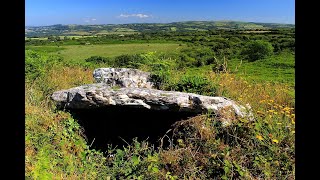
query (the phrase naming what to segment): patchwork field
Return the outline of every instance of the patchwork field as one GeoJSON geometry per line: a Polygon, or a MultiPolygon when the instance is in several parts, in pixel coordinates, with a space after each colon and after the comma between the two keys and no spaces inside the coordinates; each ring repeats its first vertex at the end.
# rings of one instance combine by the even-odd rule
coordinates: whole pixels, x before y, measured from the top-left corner
{"type": "Polygon", "coordinates": [[[30,46],[26,49],[38,50],[42,51],[53,52],[59,54],[67,61],[82,61],[87,58],[94,56],[112,57],[124,54],[131,54],[147,52],[170,52],[177,51],[186,46],[179,46],[179,44],[167,43],[152,43],[148,44],[114,44],[106,45],[108,44],[100,45],[77,45],[63,46],[58,48],[57,46],[30,46]]]}

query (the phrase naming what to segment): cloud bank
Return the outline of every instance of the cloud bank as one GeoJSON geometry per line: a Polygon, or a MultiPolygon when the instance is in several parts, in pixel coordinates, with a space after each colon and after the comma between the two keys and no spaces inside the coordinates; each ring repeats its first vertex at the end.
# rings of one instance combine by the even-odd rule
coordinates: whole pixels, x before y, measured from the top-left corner
{"type": "Polygon", "coordinates": [[[120,14],[120,16],[118,17],[125,18],[134,17],[143,18],[147,18],[151,16],[149,15],[144,14],[138,13],[140,14],[120,14]]]}

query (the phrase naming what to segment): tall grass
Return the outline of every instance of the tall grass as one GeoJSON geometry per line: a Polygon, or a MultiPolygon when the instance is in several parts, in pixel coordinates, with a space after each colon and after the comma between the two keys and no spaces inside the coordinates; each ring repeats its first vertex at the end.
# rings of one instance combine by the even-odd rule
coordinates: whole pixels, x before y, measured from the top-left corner
{"type": "MultiPolygon", "coordinates": [[[[93,82],[92,73],[93,69],[80,66],[65,66],[62,61],[43,69],[39,66],[40,76],[27,76],[28,80],[25,86],[25,128],[25,166],[26,178],[37,179],[294,179],[295,171],[295,138],[294,89],[284,84],[276,83],[254,83],[230,73],[216,73],[203,70],[197,71],[199,76],[205,75],[207,81],[215,85],[215,95],[228,97],[235,100],[244,105],[249,104],[256,120],[250,121],[245,118],[235,119],[233,123],[228,126],[223,126],[222,120],[210,113],[197,116],[174,124],[172,137],[163,136],[170,142],[170,147],[160,147],[156,149],[146,141],[142,142],[135,140],[129,145],[120,149],[110,146],[106,154],[90,148],[84,137],[84,131],[77,121],[69,113],[55,109],[50,98],[51,92],[93,82]]],[[[167,87],[178,85],[183,76],[190,76],[190,74],[169,69],[167,87]]],[[[44,55],[43,58],[47,58],[45,62],[54,60],[44,55]]],[[[210,89],[203,90],[201,86],[200,91],[210,91],[210,89]]],[[[200,89],[195,87],[196,92],[200,89]]],[[[151,69],[147,67],[142,68],[151,69]]]]}

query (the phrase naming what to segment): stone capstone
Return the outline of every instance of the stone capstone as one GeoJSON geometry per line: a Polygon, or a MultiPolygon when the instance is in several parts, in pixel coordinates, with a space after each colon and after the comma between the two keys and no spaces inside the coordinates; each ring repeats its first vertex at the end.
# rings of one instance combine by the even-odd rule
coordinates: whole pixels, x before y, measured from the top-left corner
{"type": "Polygon", "coordinates": [[[234,114],[236,116],[245,117],[245,108],[236,104],[236,102],[224,97],[212,97],[189,93],[170,91],[164,91],[155,89],[141,88],[123,88],[115,89],[103,83],[97,83],[95,84],[89,84],[65,90],[58,91],[53,93],[52,99],[57,102],[59,106],[68,109],[87,109],[114,106],[129,106],[135,108],[143,108],[152,110],[167,111],[201,113],[209,111],[221,116],[222,109],[230,109],[234,114]]]}
{"type": "Polygon", "coordinates": [[[150,80],[150,73],[141,71],[136,69],[126,68],[99,68],[94,70],[93,75],[94,78],[97,83],[104,83],[109,85],[109,86],[130,87],[151,88],[153,87],[153,83],[150,80]]]}
{"type": "Polygon", "coordinates": [[[226,125],[231,123],[231,121],[239,117],[248,117],[249,120],[253,120],[252,113],[249,112],[250,108],[242,106],[230,99],[223,97],[214,97],[201,95],[192,93],[188,93],[173,91],[165,91],[152,88],[154,84],[149,80],[150,74],[139,70],[126,68],[100,68],[94,70],[93,75],[97,83],[84,85],[65,90],[56,91],[51,96],[54,101],[56,101],[58,106],[68,109],[87,109],[115,107],[123,107],[138,108],[148,110],[179,112],[185,112],[197,114],[208,112],[213,112],[218,117],[220,117],[226,125]]]}

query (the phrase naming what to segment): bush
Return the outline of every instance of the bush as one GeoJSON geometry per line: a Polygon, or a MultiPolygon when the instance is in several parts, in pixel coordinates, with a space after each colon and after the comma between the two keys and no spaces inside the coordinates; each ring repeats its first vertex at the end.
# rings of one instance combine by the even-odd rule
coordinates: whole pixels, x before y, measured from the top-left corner
{"type": "Polygon", "coordinates": [[[255,40],[257,41],[252,41],[248,42],[245,46],[245,49],[242,51],[242,55],[246,58],[247,58],[249,62],[252,62],[261,59],[265,58],[273,54],[273,51],[274,49],[271,43],[265,41],[259,40],[255,40]]]}
{"type": "Polygon", "coordinates": [[[204,47],[198,48],[193,48],[195,47],[189,49],[185,49],[181,51],[182,53],[180,56],[180,63],[179,61],[180,67],[200,67],[206,65],[215,64],[215,53],[209,48],[202,48],[204,47]]]}
{"type": "Polygon", "coordinates": [[[145,62],[143,57],[138,54],[128,55],[130,54],[125,54],[123,55],[122,55],[115,57],[114,64],[115,67],[119,67],[134,68],[139,68],[145,62]]]}
{"type": "Polygon", "coordinates": [[[52,67],[53,64],[57,63],[62,60],[60,57],[55,57],[46,55],[42,53],[33,51],[34,50],[26,50],[25,59],[25,77],[27,81],[32,81],[44,75],[45,75],[47,68],[52,67]]]}
{"type": "Polygon", "coordinates": [[[165,86],[169,83],[170,77],[170,66],[168,63],[162,62],[157,62],[159,63],[155,63],[151,64],[151,68],[152,72],[150,78],[152,79],[150,79],[154,84],[154,86],[158,89],[165,89],[165,86]]]}
{"type": "Polygon", "coordinates": [[[192,93],[194,93],[206,95],[215,95],[215,94],[217,91],[216,85],[215,87],[214,84],[204,77],[199,76],[195,76],[185,75],[187,76],[183,76],[176,84],[170,85],[172,90],[177,91],[192,93]]]}
{"type": "Polygon", "coordinates": [[[111,58],[107,57],[96,56],[92,56],[84,60],[87,62],[98,63],[106,63],[110,64],[111,60],[112,62],[111,58]]]}

